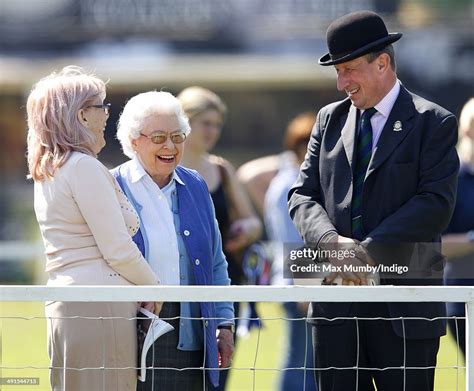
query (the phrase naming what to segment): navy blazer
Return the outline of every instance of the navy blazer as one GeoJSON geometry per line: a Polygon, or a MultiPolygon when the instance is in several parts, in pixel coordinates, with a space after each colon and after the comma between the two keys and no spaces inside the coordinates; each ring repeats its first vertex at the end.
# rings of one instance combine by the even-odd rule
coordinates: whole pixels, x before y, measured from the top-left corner
{"type": "MultiPolygon", "coordinates": [[[[457,141],[457,122],[454,115],[437,105],[411,93],[401,86],[400,92],[385,125],[371,158],[365,179],[362,206],[363,225],[367,235],[362,242],[377,261],[386,264],[397,260],[398,265],[407,262],[407,253],[424,252],[420,243],[433,243],[434,247],[439,246],[442,232],[448,225],[455,205],[459,160],[455,148],[457,141]],[[380,243],[395,243],[400,250],[389,257],[379,257],[376,250],[380,243]],[[402,129],[394,132],[394,125],[399,120],[402,129]]],[[[348,99],[331,104],[320,110],[313,128],[307,154],[296,183],[289,193],[290,214],[306,244],[318,244],[321,237],[329,231],[335,230],[342,236],[351,237],[351,208],[355,137],[358,111],[348,99]]],[[[445,303],[388,303],[391,317],[409,316],[436,317],[445,315],[445,303]]],[[[403,333],[401,321],[391,323],[399,336],[405,334],[407,338],[428,338],[445,334],[445,322],[407,322],[403,333]]],[[[351,303],[312,303],[312,316],[332,317],[349,315],[351,303]]],[[[389,280],[381,283],[397,285],[441,285],[441,279],[426,278],[418,280],[389,280]]],[[[423,263],[426,268],[438,267],[439,257],[425,254],[423,263]]]]}

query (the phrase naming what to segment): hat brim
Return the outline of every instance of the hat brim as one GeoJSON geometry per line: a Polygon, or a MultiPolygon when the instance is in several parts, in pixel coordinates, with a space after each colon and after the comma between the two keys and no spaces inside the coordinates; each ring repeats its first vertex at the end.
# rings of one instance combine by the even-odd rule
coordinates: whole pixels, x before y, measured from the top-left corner
{"type": "Polygon", "coordinates": [[[331,57],[330,53],[326,54],[319,59],[319,64],[323,66],[327,66],[334,65],[349,61],[364,55],[373,51],[376,49],[385,47],[386,46],[397,41],[402,37],[402,33],[391,33],[385,37],[375,41],[356,50],[348,54],[335,58],[331,57]]]}

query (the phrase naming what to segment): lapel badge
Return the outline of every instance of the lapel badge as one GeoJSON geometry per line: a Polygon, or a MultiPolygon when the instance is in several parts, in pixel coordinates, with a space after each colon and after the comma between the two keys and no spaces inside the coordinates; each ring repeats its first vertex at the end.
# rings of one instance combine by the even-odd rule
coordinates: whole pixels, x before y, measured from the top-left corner
{"type": "Polygon", "coordinates": [[[401,121],[397,121],[399,120],[395,121],[395,122],[393,126],[393,131],[398,132],[402,130],[402,125],[401,121]]]}

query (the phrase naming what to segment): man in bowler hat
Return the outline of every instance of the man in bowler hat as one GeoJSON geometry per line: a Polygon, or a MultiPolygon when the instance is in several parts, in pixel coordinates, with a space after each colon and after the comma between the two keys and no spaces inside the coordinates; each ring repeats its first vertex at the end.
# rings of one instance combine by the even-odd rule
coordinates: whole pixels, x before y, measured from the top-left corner
{"type": "MultiPolygon", "coordinates": [[[[320,58],[319,65],[334,66],[337,74],[337,89],[348,94],[346,99],[328,105],[319,111],[298,179],[289,194],[290,215],[307,245],[315,245],[323,249],[338,246],[354,250],[355,257],[342,260],[328,259],[335,266],[376,264],[405,263],[407,252],[397,250],[408,248],[410,255],[419,250],[418,244],[439,245],[441,232],[447,227],[454,208],[459,161],[455,149],[457,138],[457,122],[453,114],[441,107],[409,92],[397,78],[393,43],[401,38],[402,33],[389,33],[381,16],[369,11],[360,11],[343,16],[331,23],[327,31],[328,53],[320,58]],[[396,252],[390,254],[378,251],[379,246],[386,244],[396,252]]],[[[412,317],[432,319],[445,316],[445,303],[312,303],[309,316],[312,323],[316,368],[340,368],[315,371],[320,391],[374,390],[373,380],[379,390],[390,391],[433,390],[434,372],[440,337],[445,334],[445,322],[408,319],[412,317]],[[392,320],[326,320],[338,317],[382,318],[397,318],[392,320]]],[[[366,272],[354,273],[342,267],[342,273],[330,275],[325,282],[330,284],[340,276],[343,284],[364,285],[370,279],[366,272]]],[[[400,279],[389,280],[382,275],[380,284],[411,285],[437,285],[442,282],[436,278],[400,279]]],[[[423,266],[429,271],[439,259],[423,251],[423,266]]]]}

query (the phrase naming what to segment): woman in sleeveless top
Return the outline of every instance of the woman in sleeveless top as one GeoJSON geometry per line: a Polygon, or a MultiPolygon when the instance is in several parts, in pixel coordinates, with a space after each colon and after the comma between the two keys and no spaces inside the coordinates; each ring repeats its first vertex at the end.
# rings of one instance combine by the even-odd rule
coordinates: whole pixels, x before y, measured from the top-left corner
{"type": "MultiPolygon", "coordinates": [[[[30,176],[34,181],[34,208],[44,242],[46,258],[46,270],[49,275],[48,285],[57,286],[82,285],[155,285],[159,281],[130,237],[140,228],[138,216],[110,173],[95,157],[105,145],[104,133],[110,105],[104,104],[105,84],[95,76],[86,74],[79,68],[70,66],[39,81],[34,87],[27,101],[28,125],[28,160],[30,176]]],[[[114,303],[48,302],[45,309],[48,333],[48,350],[51,361],[50,381],[53,391],[66,390],[135,390],[137,373],[136,321],[132,319],[137,314],[137,302],[114,303]]],[[[159,307],[147,302],[146,309],[159,311],[159,307]]]]}
{"type": "MultiPolygon", "coordinates": [[[[247,195],[235,177],[235,170],[231,163],[222,157],[210,154],[219,138],[227,110],[225,105],[219,97],[211,91],[200,87],[190,87],[182,91],[178,96],[184,110],[190,121],[190,125],[193,131],[187,139],[185,152],[181,164],[186,167],[196,169],[203,177],[207,184],[213,200],[220,229],[223,237],[225,255],[232,258],[238,256],[240,252],[260,237],[262,230],[262,226],[253,209],[247,195]]],[[[241,273],[236,273],[232,282],[235,284],[240,282],[241,273]]]]}
{"type": "MultiPolygon", "coordinates": [[[[220,136],[227,109],[221,98],[211,91],[200,87],[189,87],[182,91],[178,96],[184,111],[189,119],[192,132],[187,139],[185,151],[181,162],[183,166],[197,170],[203,177],[209,189],[214,205],[217,219],[222,236],[224,250],[228,263],[228,269],[232,285],[242,284],[244,276],[241,265],[241,260],[244,250],[251,244],[260,238],[262,231],[262,225],[256,214],[246,193],[242,186],[235,177],[235,170],[231,163],[222,157],[210,154],[220,136]]],[[[227,371],[221,372],[219,389],[225,389],[227,371]]],[[[236,303],[235,311],[238,315],[238,303],[236,303]]]]}

